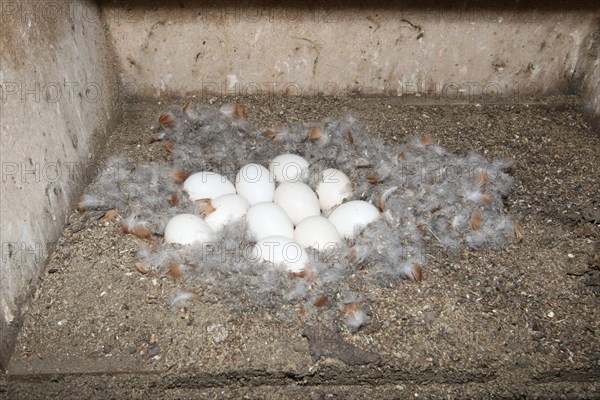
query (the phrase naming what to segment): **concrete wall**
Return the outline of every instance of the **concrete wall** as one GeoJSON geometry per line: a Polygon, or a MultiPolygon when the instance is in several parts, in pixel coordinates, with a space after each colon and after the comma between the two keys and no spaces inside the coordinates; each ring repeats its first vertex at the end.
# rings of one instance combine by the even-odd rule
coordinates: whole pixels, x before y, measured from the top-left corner
{"type": "Polygon", "coordinates": [[[121,78],[128,85],[135,86],[142,97],[179,96],[202,93],[243,94],[259,92],[310,95],[319,93],[339,95],[366,94],[419,95],[422,101],[460,102],[479,101],[512,101],[531,95],[547,94],[567,91],[581,75],[577,70],[590,36],[597,29],[598,5],[582,3],[575,9],[563,9],[558,3],[546,2],[532,5],[525,2],[516,8],[505,2],[495,4],[453,6],[430,3],[390,6],[391,2],[355,3],[351,2],[311,3],[279,7],[266,4],[250,6],[233,2],[225,5],[169,0],[148,6],[138,3],[107,2],[103,4],[103,14],[116,50],[121,78]]]}
{"type": "Polygon", "coordinates": [[[65,2],[2,2],[0,17],[0,137],[2,180],[0,187],[0,239],[2,247],[0,277],[0,367],[5,365],[26,301],[36,283],[49,250],[58,237],[75,198],[79,194],[86,177],[83,172],[95,155],[98,141],[110,126],[109,120],[115,116],[116,74],[109,52],[104,25],[100,21],[98,8],[93,2],[81,0],[65,2]]]}
{"type": "Polygon", "coordinates": [[[595,126],[595,129],[600,130],[600,17],[594,23],[595,28],[584,41],[581,50],[580,60],[577,68],[578,76],[575,81],[578,86],[576,92],[581,93],[584,101],[584,110],[590,117],[595,126]]]}

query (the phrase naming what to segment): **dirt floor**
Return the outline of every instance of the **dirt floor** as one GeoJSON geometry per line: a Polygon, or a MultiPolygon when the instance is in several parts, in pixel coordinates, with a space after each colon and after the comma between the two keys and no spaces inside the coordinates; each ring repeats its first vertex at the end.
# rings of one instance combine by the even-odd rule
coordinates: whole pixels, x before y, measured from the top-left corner
{"type": "MultiPolygon", "coordinates": [[[[472,148],[489,158],[513,159],[514,191],[507,201],[507,210],[522,225],[523,239],[498,250],[466,250],[456,255],[433,252],[421,283],[406,280],[392,288],[368,287],[370,322],[357,332],[304,323],[301,317],[282,322],[257,306],[233,313],[220,303],[193,300],[178,308],[168,307],[179,286],[168,274],[144,275],[134,267],[140,239],[122,233],[118,219],[105,223],[98,214],[73,212],[50,259],[44,278],[28,312],[7,376],[0,384],[0,395],[9,398],[278,398],[461,398],[484,397],[511,398],[598,398],[600,391],[600,137],[582,117],[577,97],[536,98],[525,104],[412,105],[395,98],[325,98],[257,97],[237,99],[248,106],[250,124],[259,127],[353,114],[367,125],[372,134],[400,144],[417,133],[433,135],[446,149],[462,155],[472,148]]],[[[119,152],[141,162],[164,159],[169,155],[160,142],[149,144],[158,115],[164,106],[184,100],[129,104],[102,157],[119,152]]],[[[232,99],[211,99],[217,106],[232,99]]]]}

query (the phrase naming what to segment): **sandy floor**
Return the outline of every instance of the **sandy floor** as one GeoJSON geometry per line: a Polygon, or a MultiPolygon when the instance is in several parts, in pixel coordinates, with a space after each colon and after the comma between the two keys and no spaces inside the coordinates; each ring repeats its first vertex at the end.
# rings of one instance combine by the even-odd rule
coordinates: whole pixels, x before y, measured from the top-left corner
{"type": "MultiPolygon", "coordinates": [[[[458,255],[433,253],[422,283],[406,281],[392,288],[369,287],[371,322],[357,333],[305,325],[301,315],[286,322],[275,321],[267,311],[249,307],[234,313],[219,303],[191,302],[181,308],[169,308],[170,299],[179,286],[169,275],[143,275],[133,266],[140,239],[122,234],[118,220],[104,222],[97,214],[73,212],[49,264],[20,336],[4,390],[19,396],[38,389],[37,396],[69,395],[68,386],[99,394],[101,387],[121,394],[125,385],[133,398],[165,392],[168,398],[185,398],[197,389],[208,397],[221,386],[252,397],[279,398],[333,393],[341,398],[359,397],[358,388],[373,397],[437,396],[466,397],[493,393],[500,396],[554,397],[563,394],[576,397],[593,397],[600,377],[600,136],[583,120],[576,97],[533,99],[529,105],[409,105],[398,99],[274,98],[241,98],[248,107],[250,124],[267,127],[276,122],[292,123],[353,114],[365,123],[372,133],[389,142],[403,142],[416,133],[431,133],[446,149],[462,155],[472,148],[489,158],[514,159],[515,190],[506,203],[509,213],[522,223],[524,238],[500,250],[465,251],[458,255]],[[96,376],[104,372],[120,373],[123,381],[96,376]],[[297,385],[316,388],[305,392],[297,385]]],[[[108,145],[104,156],[118,152],[138,161],[163,160],[169,155],[160,143],[147,144],[163,104],[131,103],[108,145]]]]}

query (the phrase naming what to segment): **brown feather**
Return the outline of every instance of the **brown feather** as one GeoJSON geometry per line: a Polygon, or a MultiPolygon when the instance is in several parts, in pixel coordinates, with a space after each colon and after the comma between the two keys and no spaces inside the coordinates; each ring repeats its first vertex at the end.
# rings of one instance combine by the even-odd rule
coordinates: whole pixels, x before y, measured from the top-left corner
{"type": "Polygon", "coordinates": [[[314,302],[314,305],[317,307],[321,307],[325,306],[328,302],[328,296],[326,295],[324,295],[320,297],[314,302]]]}
{"type": "Polygon", "coordinates": [[[478,187],[482,187],[488,184],[489,182],[486,172],[482,170],[479,170],[475,173],[474,178],[474,182],[478,187]]]}
{"type": "Polygon", "coordinates": [[[477,230],[480,226],[482,222],[483,217],[481,212],[477,209],[475,209],[471,215],[470,222],[470,228],[473,230],[477,230]]]}
{"type": "Polygon", "coordinates": [[[348,131],[347,133],[347,137],[350,143],[353,144],[355,143],[353,135],[351,131],[348,131]]]}
{"type": "Polygon", "coordinates": [[[180,184],[184,182],[189,176],[189,173],[179,170],[177,171],[172,171],[170,175],[174,180],[176,183],[180,184]]]}
{"type": "Polygon", "coordinates": [[[349,303],[345,305],[342,311],[342,317],[345,318],[352,318],[355,313],[362,311],[362,305],[359,303],[354,302],[356,303],[349,303]]]}
{"type": "Polygon", "coordinates": [[[171,261],[169,264],[169,273],[173,278],[177,280],[181,278],[183,274],[183,272],[181,268],[177,262],[171,261]]]}
{"type": "Polygon", "coordinates": [[[367,179],[370,183],[375,184],[381,181],[379,175],[375,174],[372,174],[367,176],[367,179]]]}
{"type": "Polygon", "coordinates": [[[286,127],[281,124],[276,124],[270,128],[267,129],[263,134],[263,135],[276,142],[280,141],[279,140],[279,135],[285,128],[286,127]]]}
{"type": "Polygon", "coordinates": [[[423,272],[421,267],[417,265],[414,265],[411,272],[411,276],[413,280],[417,282],[421,282],[423,279],[423,272]]]}
{"type": "Polygon", "coordinates": [[[236,104],[233,104],[233,110],[232,117],[235,118],[245,119],[248,115],[246,106],[242,104],[238,103],[234,103],[236,104]]]}
{"type": "Polygon", "coordinates": [[[192,104],[191,100],[188,100],[184,105],[182,109],[183,112],[187,114],[191,110],[192,106],[192,104]]]}
{"type": "Polygon", "coordinates": [[[317,140],[322,137],[322,135],[323,133],[321,128],[317,126],[316,126],[312,128],[308,136],[305,140],[306,141],[313,141],[317,140]]]}
{"type": "Polygon", "coordinates": [[[175,146],[171,141],[164,141],[163,145],[166,150],[170,152],[172,152],[174,150],[175,146]]]}
{"type": "Polygon", "coordinates": [[[216,209],[212,204],[210,199],[208,198],[201,198],[203,199],[198,199],[194,201],[199,204],[200,204],[201,208],[201,211],[202,215],[206,216],[216,211],[216,209]]]}
{"type": "Polygon", "coordinates": [[[432,136],[430,135],[425,135],[420,138],[420,143],[424,146],[426,146],[434,144],[434,140],[432,136]]]}
{"type": "Polygon", "coordinates": [[[151,269],[149,265],[146,262],[142,261],[136,261],[134,265],[138,272],[139,272],[142,274],[147,274],[150,270],[151,269]]]}
{"type": "Polygon", "coordinates": [[[160,125],[164,127],[171,126],[173,125],[175,121],[174,116],[170,113],[161,113],[159,117],[159,121],[160,125]]]}
{"type": "Polygon", "coordinates": [[[269,128],[264,132],[264,136],[272,140],[276,140],[275,139],[277,135],[273,130],[269,128]]]}
{"type": "Polygon", "coordinates": [[[180,197],[178,193],[177,192],[173,192],[171,195],[170,203],[172,206],[176,206],[179,205],[180,201],[180,197]]]}
{"type": "Polygon", "coordinates": [[[103,219],[105,221],[110,221],[114,219],[118,214],[117,210],[114,209],[110,209],[112,210],[109,210],[104,214],[103,219]]]}
{"type": "Polygon", "coordinates": [[[139,224],[135,226],[131,232],[134,235],[139,238],[145,239],[146,238],[150,238],[152,235],[152,233],[149,227],[148,227],[144,224],[139,224]]]}
{"type": "Polygon", "coordinates": [[[123,221],[121,224],[122,229],[124,233],[131,234],[139,238],[145,239],[152,237],[152,232],[147,222],[135,222],[130,226],[127,221],[123,221]]]}
{"type": "Polygon", "coordinates": [[[315,283],[316,279],[315,278],[314,272],[310,268],[306,268],[299,272],[291,272],[290,271],[289,276],[294,279],[302,278],[306,278],[309,283],[315,283]]]}

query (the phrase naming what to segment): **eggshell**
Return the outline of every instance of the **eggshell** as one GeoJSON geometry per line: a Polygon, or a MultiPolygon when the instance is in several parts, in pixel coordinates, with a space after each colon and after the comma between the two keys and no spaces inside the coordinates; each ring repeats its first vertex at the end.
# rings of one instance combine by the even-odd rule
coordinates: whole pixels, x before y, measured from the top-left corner
{"type": "Polygon", "coordinates": [[[304,182],[308,177],[308,172],[309,162],[304,158],[298,155],[292,154],[281,154],[269,162],[269,170],[277,183],[287,182],[304,182]]]}
{"type": "Polygon", "coordinates": [[[293,183],[283,183],[279,185],[275,191],[274,202],[282,208],[288,215],[295,226],[305,218],[312,216],[320,215],[319,201],[316,195],[308,185],[299,182],[293,183]]]}
{"type": "Polygon", "coordinates": [[[219,231],[228,224],[240,220],[245,216],[249,206],[249,204],[245,198],[238,194],[227,194],[211,200],[210,203],[214,211],[207,213],[204,219],[214,231],[219,231]]]}
{"type": "Polygon", "coordinates": [[[311,247],[319,251],[333,250],[332,249],[343,240],[337,229],[328,219],[321,216],[312,216],[302,220],[295,229],[294,234],[294,238],[299,244],[305,248],[311,247]]]}
{"type": "Polygon", "coordinates": [[[328,217],[329,221],[334,225],[342,236],[348,239],[354,239],[356,232],[378,219],[380,215],[379,211],[375,206],[365,201],[355,200],[343,204],[334,209],[328,217]]]}
{"type": "Polygon", "coordinates": [[[252,249],[252,260],[261,260],[271,262],[276,265],[283,266],[291,272],[301,272],[307,266],[309,259],[308,255],[299,243],[287,237],[281,236],[269,236],[259,241],[252,249]]]}
{"type": "Polygon", "coordinates": [[[205,221],[198,216],[191,214],[179,214],[170,219],[165,227],[164,236],[165,242],[186,245],[198,242],[209,242],[215,239],[215,233],[205,221]]]}
{"type": "Polygon", "coordinates": [[[292,222],[286,212],[276,204],[271,202],[262,202],[251,206],[247,211],[246,218],[249,236],[254,240],[257,241],[269,236],[284,236],[292,239],[294,236],[294,230],[292,222]]]}
{"type": "Polygon", "coordinates": [[[273,197],[275,189],[275,182],[267,169],[259,164],[252,163],[244,166],[240,169],[236,177],[236,187],[238,194],[242,195],[249,203],[251,205],[261,202],[266,202],[273,201],[273,197]]]}
{"type": "Polygon", "coordinates": [[[233,184],[224,176],[214,172],[203,171],[192,174],[184,181],[183,188],[188,194],[191,200],[196,200],[204,198],[212,199],[227,194],[236,193],[236,190],[233,184]]]}
{"type": "Polygon", "coordinates": [[[338,169],[330,168],[324,170],[320,175],[320,179],[316,189],[319,199],[319,204],[322,210],[328,210],[342,203],[346,199],[350,198],[352,195],[352,185],[347,175],[338,169]]]}

